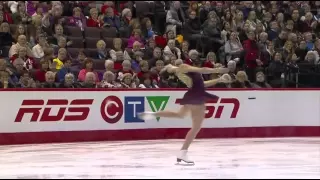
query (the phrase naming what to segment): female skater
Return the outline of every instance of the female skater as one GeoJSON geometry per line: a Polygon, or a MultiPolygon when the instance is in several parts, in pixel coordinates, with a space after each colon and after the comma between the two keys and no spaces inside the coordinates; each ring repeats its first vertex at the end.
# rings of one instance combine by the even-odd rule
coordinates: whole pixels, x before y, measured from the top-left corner
{"type": "Polygon", "coordinates": [[[207,81],[203,81],[202,74],[223,73],[229,72],[227,68],[201,68],[190,66],[186,64],[182,64],[177,67],[169,64],[161,72],[166,71],[169,73],[174,73],[180,80],[186,84],[189,89],[185,94],[181,101],[182,106],[178,112],[165,111],[153,112],[144,112],[139,114],[140,119],[148,120],[155,119],[156,117],[179,118],[184,118],[188,112],[191,112],[192,122],[192,127],[187,134],[183,145],[177,158],[177,162],[185,161],[183,162],[194,164],[194,162],[189,159],[187,155],[187,151],[192,141],[193,141],[200,130],[205,116],[205,104],[206,100],[211,99],[215,99],[219,97],[211,94],[210,94],[205,91],[205,87],[209,87],[216,84],[216,83],[224,81],[223,79],[216,79],[207,81]]]}

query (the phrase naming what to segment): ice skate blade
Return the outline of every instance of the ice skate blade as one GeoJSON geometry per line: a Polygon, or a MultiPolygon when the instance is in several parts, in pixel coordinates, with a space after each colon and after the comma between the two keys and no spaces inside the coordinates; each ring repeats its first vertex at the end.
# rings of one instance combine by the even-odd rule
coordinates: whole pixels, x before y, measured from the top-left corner
{"type": "Polygon", "coordinates": [[[196,164],[194,162],[190,161],[184,161],[183,159],[177,158],[177,162],[176,165],[187,166],[193,166],[196,164]]]}

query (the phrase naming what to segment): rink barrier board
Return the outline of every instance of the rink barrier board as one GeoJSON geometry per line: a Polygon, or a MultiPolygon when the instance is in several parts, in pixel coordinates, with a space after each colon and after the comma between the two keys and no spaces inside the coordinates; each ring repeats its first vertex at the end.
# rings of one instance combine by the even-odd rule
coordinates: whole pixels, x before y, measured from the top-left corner
{"type": "MultiPolygon", "coordinates": [[[[189,116],[182,120],[161,118],[157,121],[145,122],[137,118],[133,108],[137,111],[149,111],[158,110],[162,108],[166,110],[178,110],[180,106],[177,101],[184,96],[185,89],[57,89],[2,89],[0,95],[2,102],[0,106],[2,116],[0,116],[0,145],[38,143],[65,142],[98,141],[131,140],[166,139],[183,139],[191,125],[191,120],[189,116]],[[29,106],[33,108],[40,108],[40,113],[36,119],[27,113],[22,116],[17,115],[24,106],[22,104],[29,106]],[[87,107],[88,113],[86,117],[82,116],[80,120],[65,113],[80,105],[82,109],[81,113],[86,111],[82,108],[87,107]],[[45,109],[50,106],[51,110],[47,115],[57,115],[63,107],[65,114],[60,117],[56,116],[49,119],[43,118],[45,109]],[[104,106],[111,100],[105,100],[110,96],[114,96],[120,100],[118,106],[104,106]],[[111,116],[118,113],[118,120],[109,120],[111,116]],[[31,100],[34,105],[30,106],[30,102],[24,100],[31,100]],[[89,102],[89,106],[82,105],[89,102]],[[171,96],[168,98],[158,98],[171,96]],[[58,103],[68,103],[63,105],[58,103]]],[[[267,137],[295,137],[320,136],[320,89],[209,89],[208,92],[220,96],[219,101],[207,103],[207,117],[198,138],[224,138],[267,137]]]]}

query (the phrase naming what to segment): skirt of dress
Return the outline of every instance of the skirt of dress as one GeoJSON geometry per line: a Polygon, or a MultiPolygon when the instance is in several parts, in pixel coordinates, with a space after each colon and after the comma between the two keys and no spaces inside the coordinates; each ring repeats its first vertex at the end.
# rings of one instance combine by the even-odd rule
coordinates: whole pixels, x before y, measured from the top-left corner
{"type": "Polygon", "coordinates": [[[204,104],[209,100],[216,99],[220,98],[217,96],[204,91],[187,91],[184,95],[180,102],[181,105],[189,105],[187,104],[193,105],[197,105],[204,104]]]}

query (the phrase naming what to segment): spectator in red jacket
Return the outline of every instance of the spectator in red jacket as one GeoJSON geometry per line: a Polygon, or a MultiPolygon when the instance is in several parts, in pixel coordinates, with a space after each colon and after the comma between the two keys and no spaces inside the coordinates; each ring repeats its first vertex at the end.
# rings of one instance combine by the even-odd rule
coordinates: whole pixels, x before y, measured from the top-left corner
{"type": "Polygon", "coordinates": [[[243,42],[243,46],[246,52],[245,53],[245,62],[246,70],[249,80],[254,81],[255,77],[255,69],[259,64],[259,66],[263,64],[262,63],[259,59],[259,49],[258,44],[255,38],[255,33],[254,31],[250,31],[248,34],[248,39],[243,42]]]}
{"type": "Polygon", "coordinates": [[[21,58],[24,62],[24,66],[27,70],[36,69],[37,67],[34,59],[31,57],[27,55],[27,51],[26,47],[20,47],[18,51],[18,54],[14,54],[10,59],[11,64],[12,63],[16,60],[14,59],[21,58]]]}
{"type": "Polygon", "coordinates": [[[104,14],[105,14],[105,12],[109,7],[113,9],[114,13],[114,15],[119,16],[119,12],[114,8],[114,4],[113,1],[105,1],[104,5],[101,7],[101,13],[104,14]]]}
{"type": "Polygon", "coordinates": [[[87,21],[87,26],[90,27],[102,27],[103,25],[103,20],[99,17],[98,16],[98,10],[95,8],[91,8],[90,11],[90,17],[87,21]]]}

